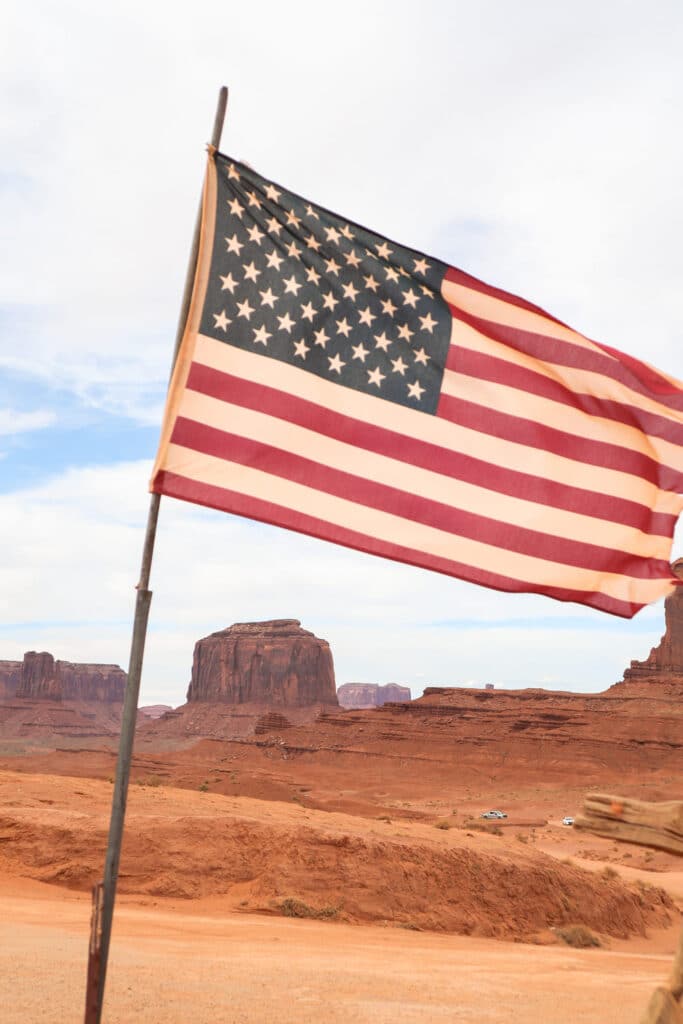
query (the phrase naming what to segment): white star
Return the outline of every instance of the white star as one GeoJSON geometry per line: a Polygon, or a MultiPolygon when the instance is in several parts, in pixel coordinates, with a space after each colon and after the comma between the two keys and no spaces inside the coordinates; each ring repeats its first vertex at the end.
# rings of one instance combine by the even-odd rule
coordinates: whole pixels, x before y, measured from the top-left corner
{"type": "Polygon", "coordinates": [[[402,266],[398,266],[398,273],[402,276],[406,277],[410,277],[410,276],[409,272],[402,266]]]}
{"type": "Polygon", "coordinates": [[[279,329],[291,333],[291,328],[295,325],[295,321],[290,318],[289,313],[285,313],[284,316],[277,316],[280,325],[279,329]]]}
{"type": "Polygon", "coordinates": [[[228,204],[230,208],[232,215],[237,217],[241,219],[243,209],[238,199],[234,197],[232,200],[228,200],[228,204]]]}
{"type": "Polygon", "coordinates": [[[240,176],[233,164],[228,165],[228,175],[229,179],[234,179],[239,181],[240,176]]]}
{"type": "Polygon", "coordinates": [[[340,233],[333,227],[329,227],[324,229],[326,234],[327,241],[332,241],[336,245],[339,241],[340,237],[340,233]]]}
{"type": "Polygon", "coordinates": [[[319,219],[318,213],[314,210],[309,203],[306,208],[306,213],[307,215],[316,219],[319,219]]]}
{"type": "Polygon", "coordinates": [[[422,330],[428,331],[430,334],[433,333],[433,327],[437,325],[438,321],[433,319],[428,312],[427,315],[423,317],[419,317],[422,326],[422,330]]]}
{"type": "Polygon", "coordinates": [[[291,258],[300,258],[300,250],[293,240],[289,245],[285,247],[288,255],[291,258]]]}
{"type": "Polygon", "coordinates": [[[311,232],[306,240],[307,246],[317,252],[319,249],[321,244],[315,237],[311,232]]]}
{"type": "Polygon", "coordinates": [[[260,276],[261,271],[257,269],[253,261],[248,265],[244,265],[244,276],[245,280],[251,280],[255,283],[258,276],[260,276]]]}
{"type": "Polygon", "coordinates": [[[277,300],[277,296],[273,293],[270,287],[266,290],[260,292],[262,305],[268,305],[271,309],[274,308],[274,304],[277,300]]]}
{"type": "Polygon", "coordinates": [[[273,184],[268,184],[265,189],[265,192],[268,198],[276,204],[281,193],[275,188],[273,184]]]}
{"type": "Polygon", "coordinates": [[[307,319],[312,322],[316,312],[311,302],[306,303],[301,305],[302,313],[302,318],[307,319]]]}
{"type": "Polygon", "coordinates": [[[345,297],[351,299],[351,301],[355,301],[355,299],[358,293],[358,289],[354,287],[353,283],[349,283],[343,286],[343,292],[345,297]]]}
{"type": "Polygon", "coordinates": [[[351,241],[354,237],[350,229],[349,225],[345,225],[341,230],[341,234],[345,237],[351,241]]]}
{"type": "Polygon", "coordinates": [[[287,226],[293,226],[297,229],[302,221],[295,215],[293,211],[287,211],[287,226]]]}
{"type": "Polygon", "coordinates": [[[409,343],[411,337],[413,336],[414,332],[410,330],[407,324],[399,326],[398,331],[398,336],[409,343]]]}
{"type": "Polygon", "coordinates": [[[389,266],[385,268],[385,274],[387,279],[397,283],[399,276],[397,271],[393,267],[389,266]]]}
{"type": "Polygon", "coordinates": [[[381,373],[380,368],[376,367],[373,371],[368,371],[368,383],[375,384],[379,387],[381,387],[381,381],[385,379],[385,375],[381,373]]]}
{"type": "Polygon", "coordinates": [[[268,339],[272,336],[271,333],[267,332],[265,326],[265,325],[258,329],[254,329],[254,343],[260,343],[267,347],[268,339]]]}
{"type": "Polygon", "coordinates": [[[240,251],[244,244],[238,241],[236,233],[229,238],[227,236],[225,240],[227,244],[228,252],[232,252],[238,255],[240,251]]]}
{"type": "Polygon", "coordinates": [[[328,274],[329,273],[333,273],[338,276],[338,273],[340,268],[334,259],[324,260],[328,274]]]}
{"type": "Polygon", "coordinates": [[[421,363],[426,366],[428,362],[428,355],[423,347],[419,349],[414,351],[414,357],[416,362],[421,363]]]}
{"type": "Polygon", "coordinates": [[[413,383],[408,385],[408,391],[409,397],[413,397],[420,400],[422,393],[426,390],[419,384],[418,380],[413,383]]]}
{"type": "Polygon", "coordinates": [[[296,279],[293,274],[290,278],[284,279],[285,289],[285,294],[290,293],[296,296],[301,287],[301,285],[296,279]]]}
{"type": "Polygon", "coordinates": [[[257,208],[261,208],[261,203],[254,191],[246,193],[248,200],[248,205],[253,206],[257,208]]]}
{"type": "Polygon", "coordinates": [[[328,337],[323,329],[314,332],[314,343],[318,345],[324,349],[327,341],[329,340],[329,335],[328,337]]]}
{"type": "Polygon", "coordinates": [[[388,246],[386,242],[384,242],[376,248],[377,255],[384,259],[388,259],[393,251],[388,246]]]}
{"type": "Polygon", "coordinates": [[[371,274],[363,278],[367,288],[375,292],[379,286],[379,284],[371,274]]]}
{"type": "Polygon", "coordinates": [[[309,346],[307,346],[304,339],[302,339],[294,344],[295,354],[305,360],[307,354],[310,350],[309,346]]]}
{"type": "Polygon", "coordinates": [[[408,304],[414,309],[418,300],[419,302],[419,296],[410,288],[403,296],[403,300],[404,304],[408,304]]]}
{"type": "Polygon", "coordinates": [[[395,312],[397,308],[390,299],[388,299],[381,302],[382,308],[384,313],[392,317],[395,312]]]}
{"type": "Polygon", "coordinates": [[[254,224],[251,228],[248,229],[248,234],[252,242],[259,244],[264,235],[259,229],[258,225],[254,224]]]}
{"type": "Polygon", "coordinates": [[[230,272],[227,276],[221,276],[222,286],[221,290],[229,290],[233,295],[237,283],[230,272]]]}
{"type": "Polygon", "coordinates": [[[215,328],[218,329],[219,328],[224,331],[228,328],[227,327],[232,321],[228,319],[225,313],[225,309],[219,314],[213,314],[215,322],[215,328]]]}
{"type": "Polygon", "coordinates": [[[357,268],[361,264],[361,260],[353,251],[343,254],[347,265],[357,268]]]}
{"type": "Polygon", "coordinates": [[[317,285],[320,279],[320,275],[315,269],[315,268],[311,266],[306,269],[307,281],[317,285]]]}
{"type": "Polygon", "coordinates": [[[323,296],[323,306],[331,311],[333,311],[338,302],[331,290],[327,295],[323,296]]]}
{"type": "Polygon", "coordinates": [[[338,334],[343,334],[347,338],[352,329],[348,323],[346,317],[341,320],[336,322],[338,330],[337,331],[338,334]]]}
{"type": "Polygon", "coordinates": [[[371,311],[369,305],[366,309],[359,311],[359,322],[368,326],[371,326],[372,322],[376,317],[371,311]]]}
{"type": "Polygon", "coordinates": [[[428,272],[429,266],[425,258],[418,259],[414,259],[414,268],[415,272],[424,275],[428,272]]]}
{"type": "Polygon", "coordinates": [[[239,312],[238,316],[242,316],[249,321],[251,315],[254,311],[254,308],[252,308],[247,299],[243,302],[238,302],[237,307],[239,312]]]}
{"type": "Polygon", "coordinates": [[[391,339],[387,338],[386,332],[382,332],[379,336],[374,336],[376,343],[376,348],[380,348],[386,352],[388,348],[391,343],[391,339]]]}
{"type": "Polygon", "coordinates": [[[336,353],[334,357],[328,357],[329,367],[329,371],[335,371],[340,374],[341,372],[341,368],[347,364],[340,359],[340,355],[336,353]]]}
{"type": "Polygon", "coordinates": [[[365,349],[362,342],[355,346],[352,346],[353,354],[353,359],[358,359],[362,362],[364,362],[366,357],[369,353],[369,350],[365,349]]]}
{"type": "Polygon", "coordinates": [[[273,249],[272,253],[268,254],[266,258],[268,267],[274,268],[279,271],[280,266],[284,259],[278,255],[277,250],[273,249]]]}
{"type": "Polygon", "coordinates": [[[433,298],[435,294],[434,290],[427,285],[421,285],[420,288],[421,292],[426,296],[433,298]]]}
{"type": "Polygon", "coordinates": [[[393,372],[401,374],[403,376],[407,368],[407,364],[405,364],[400,356],[396,360],[391,360],[393,369],[393,372]]]}
{"type": "Polygon", "coordinates": [[[266,222],[270,233],[279,236],[282,229],[282,226],[278,220],[272,215],[266,222]]]}

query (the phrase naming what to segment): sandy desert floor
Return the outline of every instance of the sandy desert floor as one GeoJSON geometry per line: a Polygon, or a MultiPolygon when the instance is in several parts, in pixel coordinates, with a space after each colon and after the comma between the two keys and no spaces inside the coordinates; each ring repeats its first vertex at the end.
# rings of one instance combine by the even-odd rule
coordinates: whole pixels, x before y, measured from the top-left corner
{"type": "MultiPolygon", "coordinates": [[[[547,813],[570,797],[519,783],[502,795],[510,812],[509,825],[498,834],[442,823],[448,798],[429,800],[429,788],[409,807],[406,788],[373,792],[346,779],[335,784],[318,764],[313,774],[268,761],[241,766],[241,786],[232,784],[233,768],[212,793],[197,778],[218,779],[204,751],[163,760],[169,777],[159,785],[146,761],[131,788],[104,1019],[108,1024],[207,1024],[217,1022],[405,1022],[452,1021],[637,1024],[654,987],[667,978],[680,929],[683,880],[680,859],[624,848],[565,829],[547,813]],[[646,930],[633,925],[629,903],[617,919],[597,913],[602,949],[576,950],[564,945],[533,916],[543,900],[554,911],[544,883],[577,899],[577,913],[594,913],[576,894],[585,891],[587,903],[636,895],[650,915],[646,930]],[[279,916],[287,896],[306,900],[315,908],[343,908],[335,921],[301,920],[279,916]],[[535,941],[519,941],[519,917],[535,941]],[[456,893],[449,892],[448,871],[458,872],[456,893]],[[656,889],[666,890],[669,902],[662,905],[656,889]],[[508,941],[484,937],[499,931],[508,941]]],[[[106,775],[110,761],[50,756],[45,760],[9,759],[0,768],[0,1015],[3,1024],[64,1023],[82,1021],[90,908],[88,887],[100,877],[112,789],[106,775]],[[59,763],[72,774],[52,774],[59,763]]],[[[472,806],[493,802],[493,793],[477,792],[472,806]]],[[[218,760],[223,765],[226,748],[214,744],[218,760]]]]}
{"type": "MultiPolygon", "coordinates": [[[[176,1024],[220,1022],[239,1024],[276,1020],[286,1024],[368,1022],[379,1024],[437,1021],[490,1022],[532,1021],[547,1024],[636,1024],[653,989],[669,971],[671,954],[617,950],[578,950],[336,924],[239,915],[222,910],[219,899],[188,905],[143,906],[127,897],[118,906],[109,973],[105,1019],[109,1024],[176,1024]]],[[[67,1024],[82,1021],[89,910],[88,898],[31,881],[5,878],[0,887],[0,1001],[3,1024],[67,1024]]],[[[652,948],[671,943],[671,934],[652,937],[652,948]]]]}

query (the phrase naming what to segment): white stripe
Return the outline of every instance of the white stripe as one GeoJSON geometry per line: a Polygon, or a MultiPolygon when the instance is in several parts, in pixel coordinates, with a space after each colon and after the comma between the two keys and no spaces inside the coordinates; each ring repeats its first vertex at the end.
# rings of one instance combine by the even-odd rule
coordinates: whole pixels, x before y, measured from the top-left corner
{"type": "Polygon", "coordinates": [[[658,510],[677,514],[682,506],[681,500],[635,475],[603,467],[597,467],[463,427],[432,415],[426,415],[390,402],[378,402],[376,398],[336,384],[283,362],[239,349],[199,334],[193,359],[201,364],[315,403],[336,413],[385,428],[414,439],[466,454],[489,464],[516,471],[522,469],[527,473],[562,484],[570,480],[573,486],[597,493],[628,499],[658,510]]]}
{"type": "Polygon", "coordinates": [[[639,556],[667,559],[671,544],[670,538],[651,536],[629,526],[619,526],[607,521],[506,495],[342,442],[272,416],[221,401],[193,391],[186,391],[181,403],[179,414],[193,421],[280,449],[339,471],[367,480],[459,510],[509,523],[514,526],[611,549],[615,548],[615,530],[620,532],[620,550],[639,556]]]}
{"type": "Polygon", "coordinates": [[[315,517],[333,525],[419,552],[511,578],[523,583],[552,588],[560,586],[573,590],[588,592],[596,591],[619,600],[637,604],[649,603],[670,592],[672,583],[666,579],[637,579],[615,574],[583,569],[514,552],[456,535],[356,503],[252,468],[170,444],[163,468],[195,482],[236,491],[244,495],[278,505],[301,514],[315,517]]]}

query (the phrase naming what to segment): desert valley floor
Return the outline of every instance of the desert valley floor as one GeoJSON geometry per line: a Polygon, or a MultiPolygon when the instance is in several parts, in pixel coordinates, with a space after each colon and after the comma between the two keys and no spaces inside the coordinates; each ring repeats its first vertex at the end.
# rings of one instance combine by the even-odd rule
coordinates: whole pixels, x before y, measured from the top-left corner
{"type": "MultiPolygon", "coordinates": [[[[562,825],[563,816],[578,813],[586,793],[597,790],[653,800],[681,798],[683,763],[680,702],[636,690],[582,698],[536,691],[488,695],[473,691],[436,691],[416,702],[364,711],[323,711],[319,719],[236,739],[192,737],[192,721],[155,722],[139,729],[133,766],[104,1018],[106,1022],[334,1022],[457,1021],[637,1024],[654,987],[666,979],[682,923],[683,862],[669,854],[607,841],[562,825]],[[597,938],[597,948],[572,948],[561,937],[579,926],[597,938]],[[482,822],[481,811],[501,807],[509,816],[502,822],[482,822]]],[[[4,1024],[82,1021],[91,887],[101,877],[115,768],[115,745],[110,738],[61,736],[53,743],[22,738],[20,729],[0,740],[0,1000],[4,1024]]]]}

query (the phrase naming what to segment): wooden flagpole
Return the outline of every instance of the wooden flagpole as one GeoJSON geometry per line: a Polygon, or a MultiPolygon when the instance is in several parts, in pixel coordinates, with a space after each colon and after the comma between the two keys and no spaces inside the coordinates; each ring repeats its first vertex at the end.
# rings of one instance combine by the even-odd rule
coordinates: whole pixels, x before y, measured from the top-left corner
{"type": "MultiPolygon", "coordinates": [[[[120,739],[102,891],[98,896],[98,910],[93,915],[90,943],[84,1024],[100,1024],[101,1019],[114,906],[136,721],[140,683],[149,612],[152,594],[148,589],[161,495],[153,494],[150,503],[137,594],[126,689],[124,699],[120,739]]],[[[195,226],[176,335],[172,369],[177,358],[189,310],[198,255],[201,221],[201,203],[195,226]]],[[[213,148],[219,148],[227,104],[228,90],[224,85],[219,93],[211,140],[213,148]]]]}

